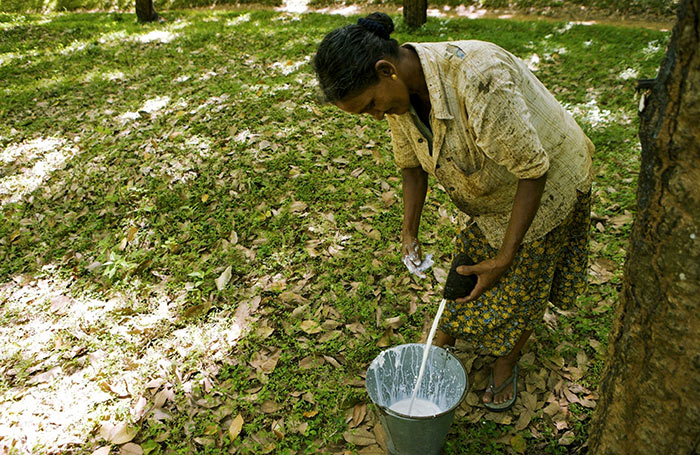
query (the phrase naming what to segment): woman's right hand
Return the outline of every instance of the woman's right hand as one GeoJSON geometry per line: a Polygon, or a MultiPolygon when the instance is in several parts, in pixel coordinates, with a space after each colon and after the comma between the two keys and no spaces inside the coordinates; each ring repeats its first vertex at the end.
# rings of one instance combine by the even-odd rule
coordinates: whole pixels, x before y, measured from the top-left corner
{"type": "Polygon", "coordinates": [[[421,244],[415,236],[404,236],[402,239],[402,261],[406,266],[410,273],[414,274],[420,278],[425,278],[425,274],[423,272],[432,266],[434,262],[430,253],[423,260],[421,244]]]}

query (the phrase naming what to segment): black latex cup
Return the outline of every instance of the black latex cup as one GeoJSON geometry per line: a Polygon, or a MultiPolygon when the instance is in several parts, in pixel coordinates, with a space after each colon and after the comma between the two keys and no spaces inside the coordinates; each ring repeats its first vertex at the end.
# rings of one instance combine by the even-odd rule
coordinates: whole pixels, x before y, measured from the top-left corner
{"type": "Polygon", "coordinates": [[[474,265],[475,263],[469,256],[464,253],[460,253],[453,259],[449,273],[447,277],[443,293],[443,297],[448,300],[453,300],[465,297],[471,293],[477,282],[477,275],[462,275],[457,272],[457,267],[464,265],[474,265]]]}

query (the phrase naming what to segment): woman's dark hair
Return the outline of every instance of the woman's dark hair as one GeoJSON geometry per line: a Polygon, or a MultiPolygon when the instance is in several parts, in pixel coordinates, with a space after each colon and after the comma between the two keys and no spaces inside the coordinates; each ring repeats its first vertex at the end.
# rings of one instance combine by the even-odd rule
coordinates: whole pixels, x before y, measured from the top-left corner
{"type": "Polygon", "coordinates": [[[348,25],[337,29],[327,34],[319,46],[313,61],[313,66],[326,102],[336,102],[359,93],[374,83],[378,82],[378,77],[375,70],[375,63],[379,60],[389,57],[398,58],[399,52],[399,46],[397,41],[389,37],[394,30],[394,25],[392,20],[387,14],[375,12],[364,18],[359,19],[357,24],[348,25]]]}

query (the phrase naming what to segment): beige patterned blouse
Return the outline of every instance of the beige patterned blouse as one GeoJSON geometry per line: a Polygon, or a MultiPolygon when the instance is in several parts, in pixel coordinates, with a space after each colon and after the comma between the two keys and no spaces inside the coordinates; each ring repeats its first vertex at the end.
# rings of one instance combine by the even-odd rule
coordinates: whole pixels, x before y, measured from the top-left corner
{"type": "Polygon", "coordinates": [[[525,242],[540,238],[561,223],[571,210],[576,200],[576,190],[588,192],[592,179],[591,157],[594,147],[572,117],[557,101],[520,59],[494,44],[471,40],[454,42],[404,44],[416,50],[422,65],[431,101],[430,125],[433,135],[430,141],[420,132],[410,113],[387,116],[391,130],[395,161],[400,168],[420,167],[437,179],[460,210],[472,217],[493,247],[500,248],[509,220],[518,180],[537,178],[548,172],[546,185],[539,209],[525,237],[525,242]]]}

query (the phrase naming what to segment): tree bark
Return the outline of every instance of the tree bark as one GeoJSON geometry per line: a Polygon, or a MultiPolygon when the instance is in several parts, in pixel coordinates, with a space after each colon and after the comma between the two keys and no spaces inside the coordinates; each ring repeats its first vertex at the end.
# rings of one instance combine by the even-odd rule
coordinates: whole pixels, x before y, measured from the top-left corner
{"type": "Polygon", "coordinates": [[[154,8],[152,0],[136,0],[135,5],[136,13],[138,22],[151,22],[159,20],[160,18],[154,8]]]}
{"type": "Polygon", "coordinates": [[[678,20],[654,86],[641,115],[640,135],[642,154],[637,196],[638,212],[632,229],[622,292],[610,338],[609,356],[600,386],[600,400],[589,430],[589,455],[623,454],[648,455],[668,454],[679,455],[700,453],[700,50],[698,16],[700,0],[684,0],[678,11],[678,20]]]}
{"type": "Polygon", "coordinates": [[[403,0],[403,16],[407,25],[412,28],[416,28],[426,23],[427,19],[427,0],[403,0]]]}

